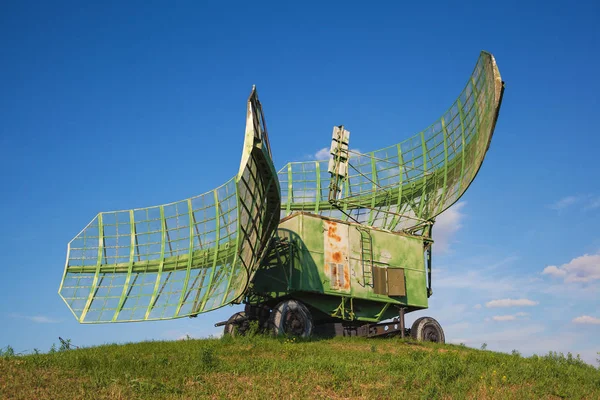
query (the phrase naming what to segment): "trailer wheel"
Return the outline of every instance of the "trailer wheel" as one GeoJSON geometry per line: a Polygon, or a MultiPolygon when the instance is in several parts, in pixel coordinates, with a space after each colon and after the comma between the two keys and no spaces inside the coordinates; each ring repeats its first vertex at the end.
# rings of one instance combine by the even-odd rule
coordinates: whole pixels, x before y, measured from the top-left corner
{"type": "Polygon", "coordinates": [[[438,322],[434,319],[430,317],[421,317],[414,321],[411,328],[411,335],[413,339],[420,341],[428,341],[445,344],[445,336],[442,328],[438,322]]]}
{"type": "Polygon", "coordinates": [[[288,335],[300,337],[310,337],[313,330],[313,323],[311,313],[305,305],[296,300],[287,300],[278,304],[272,311],[269,322],[271,332],[276,336],[283,335],[288,335]]]}
{"type": "Polygon", "coordinates": [[[245,335],[249,328],[249,322],[246,318],[245,312],[239,312],[232,315],[228,320],[224,328],[224,335],[229,335],[233,337],[237,336],[237,335],[241,336],[245,335]],[[241,319],[244,319],[243,321],[237,321],[241,319]]]}

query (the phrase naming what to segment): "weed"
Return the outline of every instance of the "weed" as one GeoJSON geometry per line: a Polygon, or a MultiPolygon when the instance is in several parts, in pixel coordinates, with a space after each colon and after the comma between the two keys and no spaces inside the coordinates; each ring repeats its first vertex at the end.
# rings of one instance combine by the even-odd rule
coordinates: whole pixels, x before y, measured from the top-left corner
{"type": "MultiPolygon", "coordinates": [[[[291,337],[285,337],[284,343],[287,344],[293,344],[297,342],[297,337],[293,336],[289,336],[291,337]]],[[[283,335],[282,338],[284,337],[283,335]]]]}
{"type": "Polygon", "coordinates": [[[63,339],[60,337],[59,336],[60,343],[61,343],[59,348],[58,351],[63,351],[70,350],[72,345],[71,343],[71,339],[63,339]]]}
{"type": "Polygon", "coordinates": [[[217,365],[217,357],[215,356],[215,352],[214,348],[210,347],[203,347],[200,352],[200,361],[203,369],[208,370],[214,370],[217,365]]]}
{"type": "Polygon", "coordinates": [[[245,334],[248,337],[253,337],[257,335],[261,332],[259,321],[253,320],[248,322],[248,328],[245,334]]]}
{"type": "Polygon", "coordinates": [[[15,352],[11,345],[9,345],[2,349],[0,349],[0,357],[8,358],[13,357],[15,356],[15,352]]]}
{"type": "Polygon", "coordinates": [[[574,357],[572,353],[568,352],[566,356],[562,353],[554,352],[550,351],[547,355],[542,357],[544,359],[552,363],[559,365],[569,365],[584,366],[588,366],[581,358],[579,354],[574,357]]]}

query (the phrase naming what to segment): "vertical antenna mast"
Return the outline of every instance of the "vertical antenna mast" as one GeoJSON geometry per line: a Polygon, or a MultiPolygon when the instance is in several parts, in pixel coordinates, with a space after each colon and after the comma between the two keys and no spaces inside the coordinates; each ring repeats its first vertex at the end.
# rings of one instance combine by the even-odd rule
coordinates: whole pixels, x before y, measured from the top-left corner
{"type": "Polygon", "coordinates": [[[328,171],[331,175],[331,179],[329,189],[328,201],[333,204],[340,198],[344,181],[346,181],[348,176],[348,164],[349,160],[348,145],[350,132],[344,129],[343,125],[333,127],[332,141],[330,151],[331,156],[329,162],[328,171]]]}

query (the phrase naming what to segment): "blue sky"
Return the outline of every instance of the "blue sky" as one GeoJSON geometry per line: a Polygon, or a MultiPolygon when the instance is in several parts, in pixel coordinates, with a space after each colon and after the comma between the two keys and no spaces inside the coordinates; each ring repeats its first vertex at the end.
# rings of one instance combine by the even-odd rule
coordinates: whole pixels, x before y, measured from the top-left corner
{"type": "Polygon", "coordinates": [[[74,2],[5,2],[0,13],[0,118],[0,205],[4,213],[0,227],[3,278],[0,282],[0,346],[11,345],[18,351],[46,350],[62,335],[78,345],[176,338],[186,334],[199,337],[221,332],[211,326],[238,310],[232,306],[192,319],[150,323],[79,326],[57,294],[68,243],[98,212],[148,206],[178,200],[213,189],[236,173],[242,148],[246,97],[256,83],[265,111],[276,165],[309,159],[329,143],[332,125],[344,124],[352,133],[351,147],[367,151],[396,143],[423,129],[441,115],[461,91],[482,49],[494,53],[507,88],[493,143],[479,175],[460,202],[440,217],[435,230],[434,291],[430,309],[422,313],[439,319],[449,341],[504,351],[518,350],[525,354],[572,350],[593,363],[600,346],[600,186],[598,182],[600,55],[599,5],[557,2],[488,4],[461,2],[421,5],[392,2],[273,3],[197,2],[74,2]]]}

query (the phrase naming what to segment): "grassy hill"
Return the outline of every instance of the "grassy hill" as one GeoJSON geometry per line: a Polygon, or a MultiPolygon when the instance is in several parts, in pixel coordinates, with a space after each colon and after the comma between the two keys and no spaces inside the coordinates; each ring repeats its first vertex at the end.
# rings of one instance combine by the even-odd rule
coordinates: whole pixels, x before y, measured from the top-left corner
{"type": "Polygon", "coordinates": [[[338,338],[327,340],[299,341],[291,338],[247,337],[112,345],[42,354],[0,357],[0,399],[104,399],[193,398],[295,399],[304,398],[338,399],[349,398],[384,399],[404,397],[430,399],[478,399],[577,398],[600,399],[600,371],[576,358],[554,354],[541,357],[524,358],[519,356],[472,349],[460,346],[419,343],[397,339],[338,338]]]}

